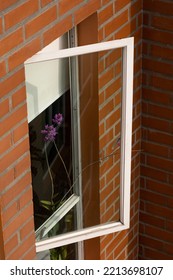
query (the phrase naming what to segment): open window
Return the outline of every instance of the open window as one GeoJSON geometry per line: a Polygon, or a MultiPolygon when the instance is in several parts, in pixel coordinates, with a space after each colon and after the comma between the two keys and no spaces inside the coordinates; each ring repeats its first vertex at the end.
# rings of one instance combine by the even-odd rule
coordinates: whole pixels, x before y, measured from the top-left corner
{"type": "Polygon", "coordinates": [[[133,79],[133,38],[124,39],[70,48],[68,33],[26,61],[25,66],[28,112],[28,119],[30,131],[30,144],[35,226],[36,234],[36,252],[50,250],[53,259],[62,259],[71,254],[70,259],[82,258],[83,241],[89,239],[129,228],[130,214],[130,191],[131,157],[132,113],[133,79]],[[104,115],[102,104],[99,108],[98,96],[105,89],[105,83],[114,87],[113,102],[109,93],[103,97],[111,104],[108,114],[104,115]],[[101,75],[98,65],[101,65],[106,74],[110,71],[110,80],[108,75],[101,75]],[[100,135],[100,122],[108,131],[100,135]],[[116,83],[121,80],[120,85],[116,90],[116,83]],[[109,180],[109,176],[115,176],[114,181],[109,180]],[[105,174],[104,186],[100,185],[105,174]],[[120,72],[116,72],[120,64],[122,66],[120,72]],[[107,185],[111,185],[111,192],[107,189],[107,185]],[[106,144],[111,142],[111,148],[106,144]]]}

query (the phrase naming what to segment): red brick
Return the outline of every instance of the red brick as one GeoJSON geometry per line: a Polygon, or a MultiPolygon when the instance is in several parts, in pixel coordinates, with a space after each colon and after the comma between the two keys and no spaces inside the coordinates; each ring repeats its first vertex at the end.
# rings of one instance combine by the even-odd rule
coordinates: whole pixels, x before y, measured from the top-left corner
{"type": "Polygon", "coordinates": [[[10,113],[9,116],[4,119],[1,125],[1,135],[2,135],[7,132],[11,129],[22,120],[26,118],[27,112],[26,104],[23,105],[23,106],[18,109],[10,113]]]}
{"type": "Polygon", "coordinates": [[[151,155],[153,155],[151,154],[164,157],[168,157],[169,152],[169,148],[166,146],[162,146],[158,144],[150,142],[147,142],[143,141],[142,144],[142,148],[143,152],[151,155]]]}
{"type": "Polygon", "coordinates": [[[6,71],[6,66],[5,61],[1,61],[3,62],[0,62],[0,77],[1,79],[4,75],[5,77],[6,71]]]}
{"type": "Polygon", "coordinates": [[[20,233],[20,239],[22,240],[26,238],[32,231],[33,233],[34,227],[33,219],[29,219],[31,220],[28,220],[26,224],[21,228],[20,233]]]}
{"type": "Polygon", "coordinates": [[[167,172],[173,172],[173,161],[171,160],[157,157],[148,155],[147,158],[147,163],[149,166],[153,166],[154,167],[163,170],[161,171],[165,170],[167,172]]]}
{"type": "Polygon", "coordinates": [[[74,13],[74,24],[76,25],[86,18],[88,17],[99,9],[100,5],[100,0],[89,0],[88,2],[76,11],[74,13]]]}
{"type": "Polygon", "coordinates": [[[24,3],[10,11],[5,15],[5,28],[8,29],[13,26],[20,22],[21,22],[25,19],[33,14],[37,11],[39,6],[38,5],[38,1],[28,0],[28,1],[24,3]]]}
{"type": "Polygon", "coordinates": [[[119,172],[120,170],[119,165],[115,165],[110,169],[109,170],[106,175],[106,183],[109,184],[107,183],[111,182],[111,180],[115,179],[115,178],[119,172]]]}
{"type": "Polygon", "coordinates": [[[2,138],[0,142],[1,143],[0,146],[0,153],[1,155],[6,152],[8,151],[8,148],[9,150],[12,144],[12,140],[11,133],[9,133],[9,134],[2,138]]]}
{"type": "Polygon", "coordinates": [[[22,69],[18,71],[14,74],[9,77],[2,82],[1,81],[1,85],[0,98],[4,96],[9,93],[9,92],[17,87],[20,83],[24,82],[25,78],[24,74],[24,70],[22,67],[22,69]]]}
{"type": "Polygon", "coordinates": [[[134,4],[131,5],[130,11],[130,15],[131,17],[135,16],[140,12],[142,12],[142,1],[141,0],[137,0],[134,4]]]}
{"type": "Polygon", "coordinates": [[[18,212],[18,215],[5,227],[4,232],[4,240],[7,241],[10,237],[12,235],[16,232],[19,232],[20,230],[20,229],[27,220],[28,219],[32,216],[33,212],[32,211],[32,204],[30,204],[22,210],[23,211],[18,212]]]}
{"type": "Polygon", "coordinates": [[[143,30],[143,39],[165,44],[169,44],[172,45],[173,43],[173,33],[172,33],[165,31],[157,30],[153,28],[149,27],[144,27],[143,30]]]}
{"type": "Polygon", "coordinates": [[[52,2],[54,2],[54,0],[41,0],[41,6],[43,7],[52,2]]]}
{"type": "MultiPolygon", "coordinates": [[[[108,158],[105,162],[104,160],[103,162],[100,166],[100,172],[101,174],[105,174],[105,173],[113,164],[113,157],[108,158]]],[[[101,200],[102,202],[102,199],[101,200]]]]}
{"type": "Polygon", "coordinates": [[[114,185],[113,187],[113,182],[111,182],[105,187],[104,188],[101,192],[100,195],[101,202],[102,201],[113,191],[114,185]]]}
{"type": "Polygon", "coordinates": [[[123,12],[119,15],[114,18],[116,19],[114,19],[110,22],[106,24],[105,29],[105,35],[106,37],[113,33],[115,33],[116,29],[118,29],[121,25],[125,24],[128,20],[128,12],[127,10],[123,12]]]}
{"type": "Polygon", "coordinates": [[[136,131],[139,127],[140,129],[141,123],[141,117],[139,116],[134,120],[133,121],[133,125],[132,123],[133,131],[136,131]]]}
{"type": "Polygon", "coordinates": [[[116,0],[115,4],[114,2],[115,8],[115,12],[117,13],[118,12],[126,6],[131,3],[131,0],[122,0],[124,1],[120,0],[116,0]]]}
{"type": "Polygon", "coordinates": [[[128,23],[124,25],[119,29],[117,30],[119,31],[115,31],[114,39],[120,39],[128,37],[132,34],[133,28],[132,30],[131,22],[128,22],[128,23]]]}
{"type": "Polygon", "coordinates": [[[167,206],[171,208],[173,208],[173,196],[172,198],[170,197],[168,198],[167,199],[167,206]]]}
{"type": "MultiPolygon", "coordinates": [[[[106,99],[107,99],[112,96],[112,95],[116,93],[116,91],[118,91],[121,87],[122,83],[121,78],[117,78],[119,79],[113,80],[113,82],[106,88],[105,93],[105,95],[106,99]]],[[[115,98],[116,104],[120,104],[119,103],[117,100],[117,96],[119,96],[119,94],[116,94],[115,98]]]]}
{"type": "Polygon", "coordinates": [[[169,244],[165,243],[164,246],[164,251],[170,255],[172,255],[173,258],[173,244],[169,244]]]}
{"type": "Polygon", "coordinates": [[[166,135],[166,137],[165,137],[165,133],[156,131],[149,130],[148,133],[148,140],[151,141],[155,141],[153,142],[160,143],[166,145],[172,146],[173,140],[173,135],[169,134],[166,135]]]}
{"type": "Polygon", "coordinates": [[[12,238],[8,240],[8,241],[4,246],[5,251],[6,255],[7,255],[17,247],[19,243],[17,234],[15,234],[12,238]]]}
{"type": "MultiPolygon", "coordinates": [[[[139,58],[135,61],[134,66],[134,73],[137,73],[141,71],[142,67],[142,62],[141,58],[139,58]]],[[[141,53],[141,52],[140,51],[140,53],[141,53]]]]}
{"type": "Polygon", "coordinates": [[[120,63],[121,63],[122,56],[122,52],[121,49],[118,49],[114,50],[110,52],[108,50],[108,54],[105,59],[105,68],[106,68],[112,65],[112,64],[117,65],[120,63]]]}
{"type": "Polygon", "coordinates": [[[115,126],[115,124],[118,120],[119,118],[120,120],[121,114],[121,109],[119,108],[118,107],[116,111],[114,108],[114,111],[109,116],[106,121],[106,128],[108,129],[113,126],[115,126]]]}
{"type": "Polygon", "coordinates": [[[61,21],[46,31],[43,36],[44,42],[44,46],[45,46],[51,43],[51,42],[59,37],[72,28],[73,24],[72,23],[72,17],[71,15],[67,17],[66,17],[61,21]]]}
{"type": "Polygon", "coordinates": [[[143,12],[139,14],[138,17],[138,27],[142,27],[143,29],[143,12]]]}
{"type": "Polygon", "coordinates": [[[121,253],[122,255],[123,250],[127,251],[128,245],[129,240],[132,240],[132,235],[130,232],[130,234],[124,237],[124,240],[122,237],[122,241],[118,243],[118,245],[114,250],[114,256],[116,256],[121,253]]]}
{"type": "Polygon", "coordinates": [[[98,21],[99,25],[103,24],[103,23],[109,19],[109,18],[113,16],[113,5],[111,2],[111,4],[104,8],[104,10],[100,11],[98,14],[98,21]]]}
{"type": "Polygon", "coordinates": [[[0,11],[4,10],[9,7],[18,2],[18,0],[11,0],[5,1],[7,0],[1,0],[0,5],[0,11]]]}
{"type": "Polygon", "coordinates": [[[173,75],[173,65],[170,63],[168,63],[160,61],[153,60],[150,58],[144,58],[143,61],[143,67],[144,69],[160,73],[167,75],[167,74],[169,75],[173,75]]]}
{"type": "Polygon", "coordinates": [[[82,4],[83,1],[81,0],[75,0],[71,1],[67,0],[62,0],[64,1],[60,1],[59,6],[59,15],[61,16],[68,12],[74,8],[76,8],[77,5],[82,4]]]}
{"type": "MultiPolygon", "coordinates": [[[[165,197],[161,194],[155,193],[157,192],[153,192],[146,190],[141,190],[140,195],[140,199],[145,200],[143,201],[148,202],[146,201],[157,204],[164,206],[168,205],[167,204],[167,200],[166,197],[165,197]]],[[[147,212],[147,207],[146,210],[147,212]]]]}
{"type": "Polygon", "coordinates": [[[151,101],[155,103],[159,103],[163,105],[164,104],[168,106],[173,102],[171,97],[171,94],[164,91],[162,92],[158,91],[160,90],[155,90],[147,88],[148,89],[144,88],[143,89],[143,99],[149,101],[151,101]]]}
{"type": "Polygon", "coordinates": [[[13,108],[14,108],[25,101],[26,99],[26,91],[25,87],[23,87],[21,88],[15,92],[12,96],[12,104],[13,108]]]}
{"type": "Polygon", "coordinates": [[[3,211],[2,216],[3,224],[6,225],[10,220],[11,219],[16,215],[19,209],[18,206],[18,202],[15,202],[7,208],[5,208],[4,213],[3,211]]]}
{"type": "Polygon", "coordinates": [[[12,70],[21,64],[22,65],[26,59],[27,59],[36,53],[41,49],[41,43],[39,37],[38,39],[32,40],[33,41],[29,43],[20,49],[15,52],[14,54],[9,57],[8,62],[10,72],[12,70]]]}
{"type": "Polygon", "coordinates": [[[19,28],[8,35],[1,40],[0,49],[0,56],[4,55],[4,54],[9,52],[10,51],[14,48],[21,44],[23,41],[23,34],[21,26],[20,28],[19,28]]]}
{"type": "Polygon", "coordinates": [[[146,187],[147,189],[155,192],[160,193],[163,195],[173,196],[173,189],[171,183],[170,185],[162,182],[156,181],[154,181],[148,178],[146,181],[146,187]]]}
{"type": "Polygon", "coordinates": [[[114,69],[112,66],[111,68],[104,72],[103,73],[99,78],[99,87],[100,89],[105,86],[106,86],[106,84],[110,83],[112,79],[113,82],[114,74],[114,69]]]}
{"type": "Polygon", "coordinates": [[[104,105],[100,110],[99,114],[100,120],[100,121],[102,120],[109,114],[113,111],[114,107],[113,100],[111,100],[105,104],[104,105]]]}
{"type": "Polygon", "coordinates": [[[53,6],[53,7],[43,13],[30,21],[27,23],[25,28],[26,32],[26,36],[27,38],[31,36],[45,27],[49,24],[53,22],[53,21],[57,19],[57,13],[56,6],[53,6]]]}
{"type": "Polygon", "coordinates": [[[99,29],[98,32],[98,41],[100,42],[104,40],[104,28],[103,27],[99,29]]]}
{"type": "MultiPolygon", "coordinates": [[[[32,247],[35,242],[35,235],[33,234],[29,236],[28,236],[25,241],[23,241],[22,245],[21,243],[19,248],[18,246],[15,251],[15,252],[12,253],[8,255],[7,259],[14,260],[22,260],[24,255],[25,255],[27,251],[30,251],[31,245],[32,247]]],[[[34,248],[33,249],[34,251],[34,248]]]]}
{"type": "Polygon", "coordinates": [[[156,1],[146,0],[144,1],[143,2],[143,9],[149,11],[153,12],[151,13],[156,13],[156,12],[161,14],[162,15],[168,15],[172,16],[173,4],[173,3],[169,2],[161,1],[156,1]]]}
{"type": "MultiPolygon", "coordinates": [[[[14,200],[15,201],[17,196],[20,196],[21,198],[21,194],[24,190],[26,188],[30,185],[31,180],[30,173],[26,173],[22,178],[16,181],[15,182],[13,186],[5,192],[2,196],[2,207],[6,207],[8,204],[14,200]]],[[[18,203],[18,212],[20,209],[20,203],[18,203]]]]}
{"type": "Polygon", "coordinates": [[[149,114],[162,119],[172,120],[173,113],[173,109],[171,108],[160,106],[152,104],[148,104],[148,114],[149,114]]]}
{"type": "MultiPolygon", "coordinates": [[[[129,259],[134,259],[133,255],[135,252],[135,247],[138,251],[138,236],[136,236],[131,240],[129,241],[128,250],[128,252],[132,252],[131,255],[130,255],[126,258],[128,259],[131,260],[129,259]]],[[[138,256],[136,253],[137,257],[138,257],[138,256]]],[[[137,231],[136,232],[137,234],[137,231]]]]}
{"type": "Polygon", "coordinates": [[[171,220],[172,218],[173,213],[173,209],[167,208],[169,207],[164,207],[154,204],[146,203],[146,212],[151,213],[154,215],[165,218],[166,219],[167,219],[171,220]]]}
{"type": "Polygon", "coordinates": [[[35,243],[31,244],[30,248],[24,255],[22,259],[25,260],[32,260],[36,259],[36,253],[35,244],[33,244],[35,243]]]}
{"type": "Polygon", "coordinates": [[[2,18],[0,16],[0,34],[4,33],[3,32],[3,31],[2,18]]]}
{"type": "Polygon", "coordinates": [[[173,221],[167,220],[165,221],[166,225],[166,230],[173,232],[173,221]]]}
{"type": "Polygon", "coordinates": [[[32,193],[32,189],[31,187],[20,196],[19,203],[20,209],[24,208],[24,207],[32,201],[32,196],[33,198],[32,193]]]}
{"type": "Polygon", "coordinates": [[[101,138],[99,143],[100,149],[104,149],[105,148],[105,144],[106,146],[111,140],[112,142],[113,136],[113,129],[112,129],[108,132],[102,137],[101,138]]]}
{"type": "MultiPolygon", "coordinates": [[[[105,223],[109,221],[109,222],[113,220],[112,219],[112,216],[113,218],[115,213],[114,208],[112,205],[110,208],[109,206],[109,210],[108,208],[105,213],[101,215],[100,220],[101,223],[105,223]]],[[[114,218],[113,219],[116,220],[114,218]]],[[[108,256],[108,253],[107,254],[108,256]]]]}
{"type": "Polygon", "coordinates": [[[172,256],[169,256],[168,254],[161,252],[157,250],[153,250],[148,248],[145,248],[145,253],[144,255],[146,259],[151,260],[172,260],[172,256]]]}
{"type": "Polygon", "coordinates": [[[160,46],[152,44],[150,48],[151,55],[154,57],[158,57],[158,58],[162,57],[162,59],[164,58],[170,60],[168,61],[173,60],[173,52],[172,48],[170,48],[167,46],[160,46]]]}
{"type": "Polygon", "coordinates": [[[11,169],[2,175],[1,176],[0,192],[5,189],[8,185],[12,183],[14,179],[14,169],[11,169]]]}
{"type": "Polygon", "coordinates": [[[169,174],[169,181],[172,185],[173,183],[173,174],[169,174]]]}
{"type": "Polygon", "coordinates": [[[31,165],[30,160],[30,156],[29,152],[26,156],[16,163],[15,168],[14,166],[15,174],[15,178],[16,178],[22,174],[23,173],[30,168],[31,165]]]}
{"type": "MultiPolygon", "coordinates": [[[[106,209],[108,209],[112,204],[115,208],[114,211],[117,212],[118,216],[119,215],[120,203],[119,199],[116,198],[119,198],[119,194],[120,192],[118,188],[117,190],[113,190],[115,191],[107,197],[106,198],[105,200],[106,204],[106,209]]],[[[119,218],[118,219],[119,221],[119,218]]]]}
{"type": "Polygon", "coordinates": [[[110,0],[102,0],[102,6],[106,5],[106,4],[110,3],[110,0]]]}
{"type": "Polygon", "coordinates": [[[164,228],[165,224],[165,219],[162,217],[157,217],[152,215],[154,214],[150,213],[146,213],[145,211],[145,213],[141,211],[140,214],[139,221],[143,224],[145,225],[146,224],[157,227],[162,228],[160,229],[164,228]]]}
{"type": "Polygon", "coordinates": [[[162,182],[166,182],[167,180],[167,175],[165,174],[166,173],[159,170],[156,170],[155,168],[147,166],[141,166],[141,175],[144,176],[145,176],[149,178],[155,179],[162,182]]]}
{"type": "Polygon", "coordinates": [[[150,226],[146,226],[146,235],[148,235],[164,241],[172,243],[173,241],[173,236],[172,232],[169,232],[165,230],[157,228],[150,226]]]}
{"type": "Polygon", "coordinates": [[[13,130],[13,137],[14,143],[15,143],[25,137],[26,137],[26,136],[28,133],[28,124],[29,123],[25,122],[23,123],[13,130]]]}
{"type": "Polygon", "coordinates": [[[3,156],[0,171],[1,169],[1,173],[2,172],[7,168],[11,166],[13,164],[15,164],[16,160],[21,157],[24,153],[28,151],[29,147],[28,143],[28,139],[26,139],[20,143],[15,147],[9,151],[6,155],[3,156]]]}
{"type": "Polygon", "coordinates": [[[0,103],[0,118],[4,117],[9,111],[9,99],[8,98],[6,99],[0,103]]]}
{"type": "Polygon", "coordinates": [[[154,16],[152,18],[151,24],[152,26],[157,28],[161,30],[162,29],[169,31],[173,31],[173,19],[168,17],[154,16]]]}

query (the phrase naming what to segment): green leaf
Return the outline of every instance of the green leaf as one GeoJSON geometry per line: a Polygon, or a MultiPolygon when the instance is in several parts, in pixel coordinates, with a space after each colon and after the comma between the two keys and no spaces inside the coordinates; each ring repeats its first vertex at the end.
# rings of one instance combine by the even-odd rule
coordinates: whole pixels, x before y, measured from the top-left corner
{"type": "Polygon", "coordinates": [[[52,205],[51,201],[42,200],[39,202],[43,205],[52,205]]]}

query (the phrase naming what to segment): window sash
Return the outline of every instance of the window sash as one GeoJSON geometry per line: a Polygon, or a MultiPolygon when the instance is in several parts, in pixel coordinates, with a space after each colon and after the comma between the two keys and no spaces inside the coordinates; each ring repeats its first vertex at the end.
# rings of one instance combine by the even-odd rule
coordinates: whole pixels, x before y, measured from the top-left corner
{"type": "Polygon", "coordinates": [[[131,168],[132,125],[133,80],[133,72],[134,50],[134,37],[123,39],[100,43],[83,46],[60,50],[56,52],[46,53],[38,53],[26,61],[25,64],[36,63],[38,62],[52,60],[60,58],[71,57],[91,53],[119,48],[123,48],[123,78],[122,101],[122,117],[121,138],[121,157],[120,190],[120,222],[111,222],[67,233],[63,234],[44,240],[36,242],[36,251],[38,252],[57,247],[81,241],[126,229],[130,227],[130,190],[131,168]]]}

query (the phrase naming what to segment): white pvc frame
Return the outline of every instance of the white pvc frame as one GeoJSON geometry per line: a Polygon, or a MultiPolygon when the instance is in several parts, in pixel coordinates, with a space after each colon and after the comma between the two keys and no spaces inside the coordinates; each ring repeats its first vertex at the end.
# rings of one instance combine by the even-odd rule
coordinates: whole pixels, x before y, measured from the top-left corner
{"type": "Polygon", "coordinates": [[[96,52],[120,48],[123,48],[123,79],[122,102],[122,117],[121,140],[121,161],[120,184],[120,221],[116,222],[111,222],[67,233],[49,238],[49,239],[36,242],[36,251],[39,252],[69,244],[93,238],[115,232],[121,231],[130,228],[130,195],[131,173],[131,153],[132,143],[131,145],[132,137],[132,114],[133,92],[133,74],[134,52],[134,37],[100,43],[83,46],[60,50],[52,53],[38,53],[26,61],[25,64],[33,63],[50,60],[81,55],[96,52]]]}

